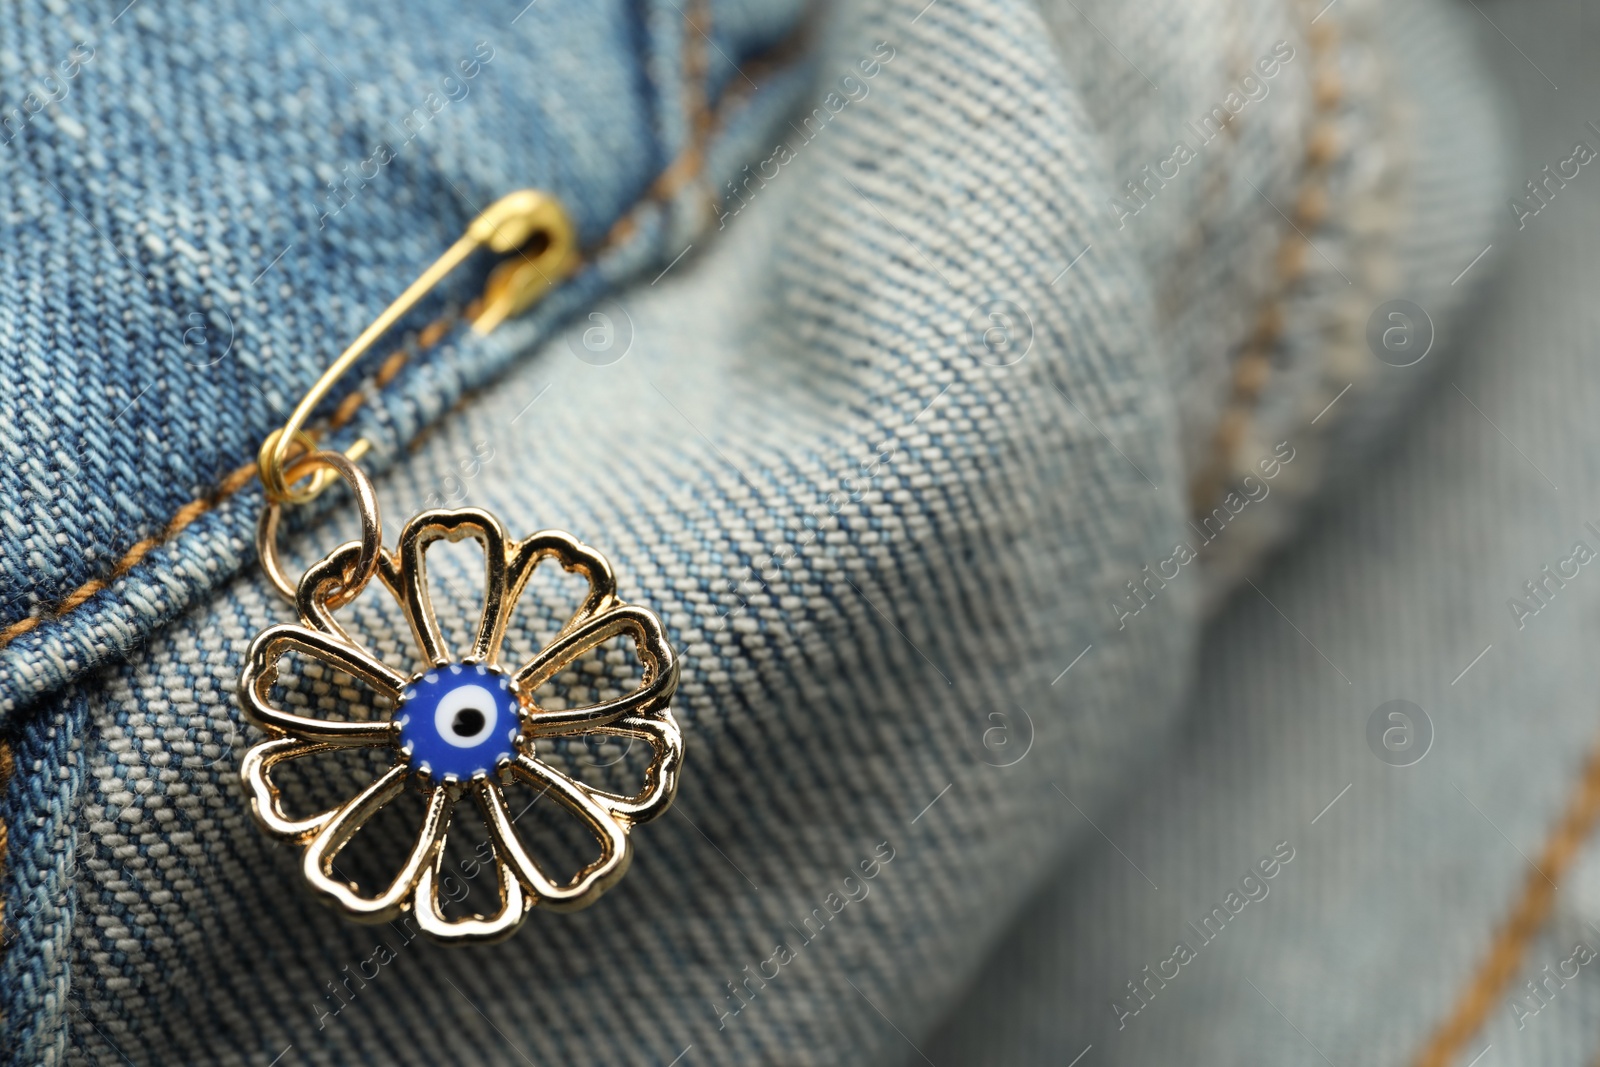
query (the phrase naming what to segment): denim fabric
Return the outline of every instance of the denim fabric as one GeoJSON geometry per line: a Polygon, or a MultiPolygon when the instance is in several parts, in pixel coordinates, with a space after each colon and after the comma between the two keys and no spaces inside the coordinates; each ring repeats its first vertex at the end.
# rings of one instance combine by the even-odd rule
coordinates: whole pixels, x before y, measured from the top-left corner
{"type": "MultiPolygon", "coordinates": [[[[684,660],[677,711],[689,748],[678,808],[639,833],[634,871],[594,909],[568,917],[537,913],[511,942],[465,953],[342,921],[302,892],[296,855],[257,834],[236,781],[247,731],[231,696],[250,634],[290,614],[246,563],[253,489],[213,507],[85,607],[21,635],[0,656],[19,769],[3,808],[32,863],[6,869],[5,1037],[18,1062],[566,1062],[873,1063],[914,1055],[1042,877],[1099,821],[1172,735],[1206,598],[1261,554],[1354,445],[1335,436],[1343,411],[1308,432],[1282,412],[1316,413],[1346,383],[1313,356],[1352,334],[1391,285],[1429,285],[1444,324],[1452,296],[1432,276],[1487,230],[1486,179],[1427,185],[1441,144],[1389,124],[1404,82],[1320,104],[1310,66],[1281,60],[1270,90],[1131,219],[1108,206],[1186,118],[1219,104],[1276,45],[1309,59],[1314,11],[1274,2],[1153,5],[1121,20],[1113,6],[941,0],[867,5],[832,17],[802,67],[745,62],[794,21],[789,9],[717,6],[704,62],[718,115],[704,182],[661,204],[631,207],[695,134],[684,14],[671,3],[636,14],[626,48],[562,9],[525,11],[555,21],[516,39],[539,57],[483,70],[520,88],[450,104],[471,118],[391,196],[364,197],[328,222],[371,258],[323,252],[284,277],[276,341],[259,339],[238,388],[280,397],[235,417],[226,393],[183,400],[217,459],[170,500],[125,490],[149,532],[242,461],[317,367],[470,216],[451,184],[480,204],[508,187],[546,183],[573,201],[589,245],[620,232],[588,270],[530,315],[482,341],[455,330],[417,355],[337,439],[371,437],[390,523],[442,497],[490,508],[515,532],[560,525],[608,553],[624,594],[658,610],[684,660]],[[1178,580],[1142,584],[1187,532],[1188,487],[1228,403],[1230,371],[1266,306],[1286,322],[1260,425],[1228,458],[1248,471],[1297,431],[1273,490],[1178,580]],[[1334,122],[1348,151],[1316,171],[1331,212],[1308,236],[1333,267],[1286,272],[1276,258],[1290,231],[1277,211],[1302,195],[1313,120],[1334,122]],[[565,78],[589,46],[611,55],[609,87],[565,78]],[[613,345],[585,346],[591,311],[609,317],[613,345]],[[575,93],[592,102],[567,114],[551,103],[575,93]],[[394,960],[365,976],[382,939],[394,960]],[[638,96],[638,135],[619,113],[638,96]],[[795,958],[769,972],[779,941],[795,958]]],[[[393,36],[440,57],[465,16],[387,9],[381,25],[290,6],[238,39],[250,77],[292,62],[328,88],[283,117],[270,180],[287,182],[363,101],[306,41],[348,41],[326,58],[361,86],[397,61],[393,36]]],[[[1384,39],[1349,0],[1324,15],[1354,42],[1323,50],[1357,88],[1384,39]]],[[[136,77],[212,101],[202,71],[152,55],[136,77]]],[[[440,603],[459,614],[474,603],[470,557],[438,563],[440,603]]],[[[346,536],[336,501],[291,536],[302,559],[346,536]]],[[[1417,381],[1377,374],[1339,401],[1398,409],[1417,381]]],[[[365,600],[351,610],[376,649],[403,647],[394,619],[365,600]]],[[[1485,131],[1466,151],[1493,169],[1487,109],[1470,94],[1459,107],[1485,131]]],[[[279,245],[213,272],[242,289],[279,245]]],[[[103,446],[131,476],[148,468],[119,429],[103,446]]],[[[333,680],[302,674],[305,700],[350,701],[333,680]]],[[[124,17],[153,39],[183,39],[138,6],[124,17]]],[[[354,791],[363,768],[342,766],[310,789],[354,791]]],[[[54,605],[93,570],[80,560],[40,602],[54,605]]],[[[1453,46],[1433,61],[1459,88],[1466,62],[1453,46]]],[[[554,616],[546,609],[513,635],[524,646],[554,616]]],[[[83,499],[123,498],[89,481],[83,499]]],[[[554,751],[577,774],[585,753],[554,751]]]]}
{"type": "MultiPolygon", "coordinates": [[[[1092,1044],[1083,1064],[1403,1064],[1414,1060],[1478,973],[1574,792],[1597,735],[1595,645],[1600,589],[1585,565],[1574,580],[1549,579],[1580,540],[1594,547],[1600,468],[1593,413],[1600,396],[1593,342],[1600,324],[1593,295],[1600,188],[1590,173],[1546,190],[1548,204],[1518,222],[1535,202],[1525,184],[1570,156],[1577,140],[1597,148],[1593,13],[1558,3],[1482,7],[1515,48],[1479,17],[1479,50],[1493,66],[1479,86],[1514,104],[1514,141],[1497,177],[1499,228],[1440,278],[1447,285],[1492,239],[1493,247],[1459,285],[1479,281],[1478,305],[1456,334],[1441,383],[1374,469],[1319,510],[1316,532],[1228,605],[1205,644],[1181,742],[1100,827],[1162,887],[1156,894],[1109,845],[1075,854],[1020,916],[942,1032],[921,1046],[939,1065],[1065,1063],[1092,1044]],[[1211,909],[1278,840],[1291,842],[1297,857],[1172,984],[1151,983],[1149,1004],[1125,1020],[1113,1006],[1139,1008],[1126,983],[1140,984],[1211,909]],[[1415,702],[1431,720],[1433,747],[1411,767],[1378,760],[1365,735],[1374,711],[1394,698],[1415,702]]],[[[1576,946],[1600,947],[1600,852],[1591,836],[1555,893],[1553,910],[1455,1064],[1593,1064],[1599,1054],[1600,985],[1576,946]]],[[[1439,55],[1438,33],[1427,48],[1401,23],[1406,55],[1439,55]]],[[[1444,156],[1436,183],[1461,174],[1458,158],[1444,156]]],[[[1454,99],[1439,97],[1433,111],[1455,125],[1454,99]]]]}
{"type": "Polygon", "coordinates": [[[79,797],[83,780],[83,746],[88,702],[80,696],[64,699],[34,722],[13,746],[14,776],[0,806],[0,816],[7,828],[4,958],[0,958],[0,988],[3,992],[7,1047],[18,1063],[59,1061],[66,1042],[65,1021],[70,990],[70,973],[64,958],[76,911],[76,846],[79,797]]]}
{"type": "MultiPolygon", "coordinates": [[[[720,93],[739,77],[730,63],[772,47],[798,20],[798,3],[733,4],[703,17],[712,33],[707,70],[691,85],[682,66],[691,25],[672,0],[656,4],[521,5],[474,13],[425,4],[209,6],[201,12],[109,3],[98,17],[27,4],[18,10],[0,122],[5,271],[0,315],[13,325],[0,357],[17,417],[8,423],[0,493],[12,514],[0,538],[0,625],[39,615],[45,620],[0,651],[0,723],[22,702],[107,659],[236,568],[251,504],[204,517],[189,554],[161,553],[131,580],[96,596],[92,615],[50,619],[53,609],[88,580],[106,578],[125,553],[247,461],[332,357],[497,195],[529,185],[555,192],[569,209],[584,247],[594,249],[688,145],[685,97],[720,93]]],[[[449,347],[426,353],[367,406],[350,434],[405,441],[504,363],[449,347]]],[[[675,254],[709,209],[703,185],[676,206],[635,212],[637,227],[532,321],[546,325],[607,284],[675,254]]],[[[418,328],[482,289],[483,271],[462,270],[408,320],[418,328]]],[[[393,343],[368,360],[371,374],[393,343]]]]}

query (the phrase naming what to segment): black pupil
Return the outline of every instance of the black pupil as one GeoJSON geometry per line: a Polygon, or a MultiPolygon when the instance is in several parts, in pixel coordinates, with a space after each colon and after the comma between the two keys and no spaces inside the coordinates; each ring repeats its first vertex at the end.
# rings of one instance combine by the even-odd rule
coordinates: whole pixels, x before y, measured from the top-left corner
{"type": "Polygon", "coordinates": [[[485,716],[483,712],[475,708],[468,707],[457,711],[452,722],[452,729],[458,736],[467,737],[473,736],[483,728],[485,721],[485,716]]]}

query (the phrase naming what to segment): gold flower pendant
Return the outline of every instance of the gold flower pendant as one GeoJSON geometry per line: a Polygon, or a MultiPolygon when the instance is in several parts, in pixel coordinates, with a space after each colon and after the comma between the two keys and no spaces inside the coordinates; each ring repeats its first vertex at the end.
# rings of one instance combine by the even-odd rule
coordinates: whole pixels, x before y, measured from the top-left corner
{"type": "Polygon", "coordinates": [[[253,640],[238,692],[245,717],[269,736],[247,752],[240,769],[254,814],[270,835],[305,845],[303,875],[315,893],[360,922],[386,922],[412,911],[422,931],[446,942],[488,942],[509,936],[536,904],[565,911],[590,905],[625,873],[631,857],[630,828],[664,813],[675,795],[684,742],[669,709],[679,669],[656,614],[618,599],[609,562],[566,532],[548,530],[512,543],[498,520],[482,509],[427,510],[406,523],[394,554],[384,551],[375,487],[357,464],[371,444],[359,438],[344,452],[320,451],[307,422],[340,378],[453,269],[483,250],[505,255],[468,317],[479,334],[529,307],[577,266],[576,232],[557,198],[526,188],[503,196],[471,222],[465,233],[334,360],[288,417],[262,444],[257,465],[266,500],[255,538],[263,570],[272,585],[295,605],[301,624],[271,626],[253,640]],[[599,839],[602,854],[563,883],[548,877],[518,838],[503,788],[519,778],[570,811],[599,839]],[[485,604],[465,655],[448,649],[428,594],[424,557],[429,543],[476,538],[486,555],[485,604]],[[387,722],[315,719],[273,705],[271,697],[282,657],[294,652],[366,683],[396,711],[387,722]],[[275,541],[283,507],[308,502],[342,477],[353,493],[361,521],[361,539],[338,547],[292,584],[285,575],[275,541]],[[393,764],[344,803],[301,819],[286,815],[273,768],[308,755],[361,748],[392,754],[393,764]],[[588,579],[588,595],[546,648],[512,671],[499,662],[509,617],[537,567],[547,559],[588,579]],[[361,828],[410,786],[421,789],[426,807],[405,862],[381,892],[370,896],[336,871],[335,859],[361,828]],[[483,818],[499,901],[494,915],[447,919],[439,898],[448,836],[460,802],[470,793],[483,818]],[[623,796],[579,782],[538,757],[536,738],[608,735],[648,741],[653,755],[637,795],[623,796]],[[579,658],[620,636],[631,639],[644,672],[638,689],[620,698],[578,708],[541,708],[533,694],[579,658]],[[375,577],[395,596],[414,636],[424,669],[409,677],[370,654],[335,620],[333,612],[356,598],[375,577]]]}
{"type": "MultiPolygon", "coordinates": [[[[413,912],[420,930],[443,942],[482,943],[509,937],[535,905],[569,911],[590,905],[625,873],[631,858],[630,829],[663,813],[673,801],[683,754],[682,736],[669,708],[679,667],[656,614],[618,599],[612,568],[603,556],[564,531],[543,531],[513,543],[495,516],[476,508],[425,511],[406,523],[394,554],[379,548],[376,506],[369,482],[338,453],[309,453],[289,468],[290,482],[329,467],[350,481],[369,521],[362,542],[346,543],[309,568],[293,590],[299,623],[270,626],[253,640],[238,690],[245,717],[269,736],[248,751],[240,768],[254,814],[270,835],[305,846],[302,875],[315,893],[359,922],[385,922],[413,912]],[[565,882],[547,876],[519,838],[502,787],[519,778],[575,815],[600,841],[600,854],[565,882]],[[300,819],[286,814],[272,771],[285,761],[344,748],[372,748],[392,754],[393,764],[342,804],[300,819]],[[388,721],[345,721],[310,717],[274,705],[270,698],[282,657],[295,652],[363,682],[395,708],[388,721]],[[485,603],[464,655],[448,649],[428,593],[424,556],[431,542],[477,539],[485,556],[485,603]],[[403,865],[384,889],[370,896],[335,872],[335,859],[362,827],[411,785],[421,790],[426,809],[403,865]],[[548,560],[588,580],[588,594],[550,643],[523,664],[506,667],[499,658],[510,615],[537,567],[548,560]],[[639,793],[629,796],[604,791],[565,774],[536,755],[537,737],[610,735],[647,741],[653,753],[639,793]],[[498,894],[498,911],[447,919],[439,896],[447,838],[469,794],[483,820],[498,894]],[[584,707],[544,709],[533,694],[580,657],[618,637],[631,638],[643,670],[639,688],[624,696],[584,707]],[[334,610],[356,598],[374,574],[396,599],[415,639],[423,669],[409,677],[367,652],[335,619],[334,610]]],[[[274,545],[277,507],[267,508],[258,538],[269,575],[282,587],[274,545]]]]}

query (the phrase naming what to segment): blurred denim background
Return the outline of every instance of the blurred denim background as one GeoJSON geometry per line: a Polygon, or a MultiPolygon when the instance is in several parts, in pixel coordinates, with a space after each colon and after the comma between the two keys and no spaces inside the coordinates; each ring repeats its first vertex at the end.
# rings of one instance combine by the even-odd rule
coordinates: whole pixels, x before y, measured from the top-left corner
{"type": "MultiPolygon", "coordinates": [[[[1449,1051],[1461,1063],[1584,1063],[1600,1055],[1591,967],[1566,964],[1579,940],[1600,948],[1600,867],[1529,870],[1578,787],[1593,725],[1589,585],[1572,543],[1600,546],[1584,457],[1590,168],[1574,141],[1600,147],[1585,9],[1441,2],[876,3],[824,9],[765,3],[267,5],[191,7],[16,5],[0,33],[5,474],[0,479],[0,712],[8,759],[0,1047],[17,1063],[882,1063],[1411,1063],[1460,1008],[1530,880],[1550,877],[1555,905],[1449,1051]],[[561,195],[583,234],[585,268],[527,317],[479,340],[459,320],[483,273],[464,270],[367,365],[357,408],[328,404],[336,444],[368,436],[388,516],[445,500],[489,507],[515,531],[563,525],[611,556],[624,594],[658,609],[684,659],[685,782],[674,813],[637,833],[633,873],[587,913],[535,916],[506,944],[462,952],[347,923],[309,900],[289,851],[258,835],[236,781],[247,729],[231,694],[250,634],[290,615],[254,569],[249,537],[261,498],[243,466],[328,359],[497,195],[527,185],[561,195]],[[888,855],[864,897],[841,901],[842,877],[888,855]]],[[[333,504],[291,535],[303,560],[345,535],[333,504]]],[[[471,560],[440,568],[456,607],[471,610],[471,560]]],[[[381,641],[393,620],[354,610],[381,641]]]]}

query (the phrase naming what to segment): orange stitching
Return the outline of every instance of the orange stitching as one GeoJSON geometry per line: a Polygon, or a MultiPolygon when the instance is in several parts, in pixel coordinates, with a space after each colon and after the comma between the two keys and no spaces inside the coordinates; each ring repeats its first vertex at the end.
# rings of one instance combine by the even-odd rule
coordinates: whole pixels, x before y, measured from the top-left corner
{"type": "Polygon", "coordinates": [[[703,170],[705,152],[713,127],[714,117],[710,110],[708,81],[709,57],[706,43],[712,31],[712,15],[709,0],[694,0],[690,11],[683,16],[688,26],[684,38],[684,106],[689,118],[689,134],[684,152],[659,176],[655,185],[657,198],[668,201],[684,188],[698,180],[703,170]]]}
{"type": "MultiPolygon", "coordinates": [[[[1260,314],[1256,328],[1233,365],[1230,397],[1213,433],[1210,461],[1190,485],[1190,505],[1193,515],[1205,516],[1222,492],[1272,370],[1270,350],[1279,339],[1283,329],[1282,303],[1289,288],[1303,275],[1309,246],[1298,230],[1315,226],[1327,212],[1327,191],[1308,180],[1297,197],[1293,211],[1296,233],[1286,234],[1278,248],[1276,266],[1280,284],[1260,314]]],[[[1324,167],[1333,160],[1338,142],[1330,124],[1317,121],[1307,139],[1304,161],[1305,172],[1320,178],[1324,167]]],[[[1343,91],[1335,70],[1324,68],[1313,73],[1314,110],[1321,116],[1339,104],[1343,91]]],[[[1337,35],[1331,22],[1312,26],[1309,35],[1310,48],[1320,58],[1325,58],[1337,35]]]]}
{"type": "MultiPolygon", "coordinates": [[[[13,774],[15,765],[13,753],[8,743],[0,740],[0,795],[3,795],[13,774]]],[[[9,831],[6,823],[0,819],[0,874],[4,873],[9,853],[9,831]]],[[[5,936],[5,898],[0,894],[0,944],[4,944],[7,940],[5,936]]]]}
{"type": "Polygon", "coordinates": [[[365,400],[365,394],[358,391],[348,395],[340,403],[331,417],[331,424],[337,426],[346,423],[354,416],[365,400]]]}
{"type": "Polygon", "coordinates": [[[402,350],[392,354],[380,368],[375,376],[375,382],[380,388],[388,385],[404,366],[407,359],[407,353],[402,350]]]}
{"type": "MultiPolygon", "coordinates": [[[[708,56],[705,43],[709,38],[712,26],[709,0],[694,0],[684,18],[687,25],[683,40],[684,104],[689,120],[690,135],[682,151],[654,180],[641,202],[668,202],[683,189],[701,177],[705,161],[705,150],[715,126],[715,116],[710,109],[707,80],[708,56]]],[[[634,211],[629,211],[616,221],[601,244],[605,248],[624,241],[638,229],[634,211]]],[[[783,49],[788,40],[777,46],[783,49]]]]}
{"type": "Polygon", "coordinates": [[[432,348],[444,335],[446,331],[446,326],[442,320],[437,320],[424,327],[418,336],[418,344],[420,349],[432,348]]]}
{"type": "MultiPolygon", "coordinates": [[[[58,618],[75,609],[125,575],[151,551],[175,537],[196,520],[249,483],[254,478],[255,466],[253,462],[232,472],[211,497],[192,501],[179,509],[161,533],[135,543],[116,563],[107,577],[90,579],[78,587],[61,602],[51,617],[58,618]]],[[[0,650],[21,634],[34,629],[45,620],[46,616],[29,616],[0,630],[0,650]]]]}
{"type": "Polygon", "coordinates": [[[1528,877],[1507,922],[1495,936],[1489,952],[1453,1010],[1415,1061],[1416,1067],[1445,1067],[1483,1024],[1493,1004],[1517,972],[1530,940],[1543,924],[1552,908],[1556,882],[1567,872],[1600,815],[1600,744],[1591,753],[1575,793],[1570,799],[1562,817],[1547,840],[1538,863],[1528,877]]]}
{"type": "MultiPolygon", "coordinates": [[[[704,39],[699,32],[685,32],[685,72],[695,72],[696,88],[686,90],[686,106],[690,109],[692,137],[672,163],[658,177],[642,199],[616,222],[595,251],[602,251],[629,237],[638,227],[633,216],[648,202],[667,200],[699,176],[705,160],[705,147],[717,123],[707,100],[703,77],[706,66],[704,39]]],[[[231,472],[211,495],[183,505],[160,533],[136,542],[116,563],[107,577],[89,579],[70,593],[48,614],[31,615],[0,629],[0,650],[48,620],[60,619],[123,577],[151,551],[172,540],[197,519],[215,509],[255,479],[256,464],[252,462],[231,472]]],[[[391,383],[414,352],[422,352],[443,338],[455,321],[448,312],[427,325],[418,333],[418,347],[410,351],[403,348],[388,356],[373,380],[380,389],[391,383]]],[[[342,400],[326,427],[333,431],[347,424],[370,397],[366,390],[359,388],[342,400]]],[[[701,25],[709,32],[710,14],[707,0],[696,0],[694,7],[701,25]]],[[[465,318],[472,318],[476,301],[466,309],[465,318]]],[[[776,47],[787,48],[787,39],[776,47]]]]}
{"type": "MultiPolygon", "coordinates": [[[[690,141],[639,202],[616,222],[596,251],[624,242],[638,229],[634,216],[647,202],[668,200],[684,185],[698,177],[705,161],[705,148],[714,129],[716,116],[711,113],[704,84],[705,54],[699,34],[685,34],[685,72],[697,71],[698,88],[687,95],[692,118],[690,141]],[[683,179],[667,177],[682,172],[683,179]]],[[[159,536],[141,540],[118,560],[108,579],[91,579],[69,594],[49,617],[58,619],[78,607],[132,569],[151,550],[172,539],[192,523],[241,490],[255,478],[256,466],[254,461],[231,472],[210,496],[190,502],[179,509],[159,536]]],[[[382,390],[398,376],[412,353],[403,347],[389,356],[374,376],[375,385],[382,390]]],[[[330,422],[329,429],[336,429],[352,419],[369,394],[359,389],[341,402],[330,422]]],[[[0,649],[43,623],[45,615],[29,616],[0,630],[0,649]]],[[[426,350],[443,338],[451,325],[447,314],[424,327],[418,336],[418,352],[426,350]]],[[[0,791],[4,790],[14,767],[10,746],[0,740],[0,791]]],[[[8,826],[0,819],[0,883],[7,873],[8,826]]],[[[695,0],[695,8],[706,28],[710,26],[709,0],[695,0]]],[[[475,300],[466,308],[464,317],[470,321],[476,316],[480,301],[475,300]]],[[[0,896],[0,934],[4,929],[4,898],[0,896]]],[[[787,39],[775,51],[789,47],[787,39]]]]}

